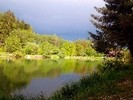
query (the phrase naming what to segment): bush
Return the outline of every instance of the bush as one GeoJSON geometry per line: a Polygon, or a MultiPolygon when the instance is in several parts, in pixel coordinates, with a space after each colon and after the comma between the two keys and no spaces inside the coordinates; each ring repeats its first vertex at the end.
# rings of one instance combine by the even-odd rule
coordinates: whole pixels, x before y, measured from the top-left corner
{"type": "Polygon", "coordinates": [[[16,36],[10,36],[12,37],[8,37],[5,42],[5,48],[6,52],[10,52],[11,53],[21,49],[20,39],[16,36]]]}
{"type": "Polygon", "coordinates": [[[4,52],[4,48],[0,47],[0,52],[4,52]]]}
{"type": "Polygon", "coordinates": [[[61,54],[59,54],[65,57],[66,56],[74,56],[76,52],[76,48],[75,44],[71,42],[66,41],[62,44],[61,49],[61,54]]]}
{"type": "Polygon", "coordinates": [[[58,47],[54,45],[49,43],[50,42],[44,42],[40,44],[39,53],[40,54],[42,54],[47,57],[50,57],[50,55],[57,55],[59,52],[60,51],[58,47]]]}
{"type": "Polygon", "coordinates": [[[103,65],[101,66],[99,66],[99,68],[100,72],[104,72],[102,73],[106,72],[110,71],[108,72],[113,71],[122,71],[126,69],[127,69],[127,63],[126,65],[123,61],[111,60],[105,60],[103,65]]]}
{"type": "Polygon", "coordinates": [[[59,58],[59,56],[57,55],[51,55],[51,59],[54,60],[58,60],[59,58]]]}
{"type": "Polygon", "coordinates": [[[131,62],[132,58],[129,50],[123,50],[123,55],[122,60],[126,63],[127,63],[131,62]]]}
{"type": "Polygon", "coordinates": [[[38,54],[39,49],[39,45],[35,44],[37,43],[32,43],[28,42],[26,46],[24,48],[24,53],[27,54],[38,54]]]}
{"type": "Polygon", "coordinates": [[[13,54],[15,54],[15,58],[18,59],[23,57],[24,55],[22,52],[18,51],[17,51],[13,54]]]}

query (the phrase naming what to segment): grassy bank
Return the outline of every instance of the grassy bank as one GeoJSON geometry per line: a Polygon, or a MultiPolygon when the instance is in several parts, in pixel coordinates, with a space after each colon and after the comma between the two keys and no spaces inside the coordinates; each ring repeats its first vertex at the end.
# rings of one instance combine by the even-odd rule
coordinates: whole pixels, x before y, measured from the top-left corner
{"type": "Polygon", "coordinates": [[[103,57],[90,56],[85,57],[81,56],[66,56],[68,57],[64,57],[64,59],[70,59],[81,60],[85,60],[94,61],[98,60],[98,61],[103,59],[103,57]]]}
{"type": "Polygon", "coordinates": [[[62,90],[56,92],[51,98],[53,100],[82,100],[80,99],[87,100],[103,99],[107,100],[110,99],[114,99],[114,100],[122,98],[124,99],[128,99],[132,97],[133,97],[133,68],[133,64],[127,65],[122,64],[124,63],[113,61],[115,62],[107,62],[100,70],[100,72],[95,73],[90,76],[82,78],[79,82],[75,83],[70,84],[72,85],[67,85],[61,89],[62,90]]]}

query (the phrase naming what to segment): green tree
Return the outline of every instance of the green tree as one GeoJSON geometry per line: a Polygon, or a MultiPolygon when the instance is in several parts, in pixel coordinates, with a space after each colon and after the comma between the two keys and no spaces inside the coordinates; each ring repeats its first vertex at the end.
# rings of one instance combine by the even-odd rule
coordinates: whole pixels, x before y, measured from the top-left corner
{"type": "Polygon", "coordinates": [[[47,41],[51,44],[55,45],[56,46],[60,46],[62,43],[62,39],[56,35],[55,34],[53,35],[47,35],[46,38],[47,36],[47,41]]]}
{"type": "Polygon", "coordinates": [[[24,21],[21,21],[16,18],[13,12],[9,11],[8,11],[4,13],[0,13],[0,45],[4,45],[5,41],[5,40],[9,35],[9,33],[13,31],[15,29],[22,29],[27,30],[31,29],[30,25],[25,23],[24,21]]]}
{"type": "Polygon", "coordinates": [[[85,50],[83,46],[84,45],[79,44],[75,44],[76,46],[76,56],[85,56],[86,54],[85,55],[85,50]]]}
{"type": "Polygon", "coordinates": [[[38,54],[39,50],[39,45],[38,45],[35,43],[28,42],[23,49],[25,54],[34,54],[32,55],[37,54],[38,54]]]}
{"type": "Polygon", "coordinates": [[[45,56],[56,55],[59,53],[59,48],[51,44],[47,41],[45,42],[43,42],[40,46],[40,48],[39,53],[45,55],[45,56]]]}
{"type": "Polygon", "coordinates": [[[94,44],[89,40],[78,40],[74,42],[76,45],[76,50],[77,56],[93,56],[97,55],[97,53],[95,49],[94,48],[94,44]]]}
{"type": "Polygon", "coordinates": [[[16,29],[17,30],[12,30],[14,31],[10,32],[9,36],[11,37],[15,36],[19,38],[20,39],[20,43],[23,48],[28,42],[34,42],[35,34],[32,30],[28,30],[16,29]]]}
{"type": "Polygon", "coordinates": [[[88,47],[85,51],[85,53],[89,56],[97,56],[98,54],[94,48],[90,47],[88,47]]]}
{"type": "Polygon", "coordinates": [[[88,44],[86,40],[78,40],[74,41],[74,42],[76,46],[76,56],[85,56],[86,55],[85,50],[88,46],[88,44]]]}
{"type": "Polygon", "coordinates": [[[131,54],[133,58],[133,41],[132,43],[133,37],[133,33],[132,35],[133,29],[133,0],[104,0],[106,4],[105,3],[105,7],[99,8],[95,7],[95,9],[102,15],[91,15],[93,19],[92,22],[96,27],[98,29],[96,30],[97,34],[91,33],[90,31],[90,34],[94,41],[96,49],[101,52],[107,52],[105,51],[109,49],[107,48],[126,47],[124,46],[128,47],[131,53],[131,54]]]}
{"type": "Polygon", "coordinates": [[[21,48],[20,39],[18,37],[14,36],[10,37],[8,37],[5,42],[5,49],[6,51],[11,53],[17,51],[17,50],[21,50],[21,48]]]}
{"type": "Polygon", "coordinates": [[[62,54],[60,55],[65,56],[74,56],[76,52],[76,47],[74,43],[66,41],[65,40],[61,47],[61,52],[62,54]]]}
{"type": "Polygon", "coordinates": [[[43,35],[37,34],[35,39],[36,43],[40,44],[47,41],[48,42],[53,45],[58,46],[58,47],[62,44],[63,40],[59,37],[55,35],[43,35]]]}

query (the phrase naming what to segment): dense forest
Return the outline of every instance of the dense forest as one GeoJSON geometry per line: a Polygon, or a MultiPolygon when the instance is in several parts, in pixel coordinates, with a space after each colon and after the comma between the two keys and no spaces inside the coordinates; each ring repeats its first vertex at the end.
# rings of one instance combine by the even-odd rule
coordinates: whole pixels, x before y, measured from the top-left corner
{"type": "Polygon", "coordinates": [[[55,35],[47,35],[35,33],[32,29],[32,27],[28,24],[23,21],[21,21],[17,18],[15,16],[13,12],[9,11],[0,14],[0,52],[4,52],[17,54],[21,56],[22,55],[43,55],[46,57],[50,57],[51,55],[55,55],[60,57],[71,56],[101,56],[101,54],[96,52],[93,46],[93,43],[89,40],[83,40],[69,41],[62,39],[62,38],[55,35]]]}

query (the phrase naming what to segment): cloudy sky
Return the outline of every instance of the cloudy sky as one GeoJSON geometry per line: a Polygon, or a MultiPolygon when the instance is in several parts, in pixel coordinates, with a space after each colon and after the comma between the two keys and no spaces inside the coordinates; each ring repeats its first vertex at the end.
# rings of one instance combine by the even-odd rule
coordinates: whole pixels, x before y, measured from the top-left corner
{"type": "Polygon", "coordinates": [[[0,0],[0,12],[1,12],[9,10],[13,11],[18,18],[32,25],[34,31],[38,33],[45,34],[56,34],[64,38],[65,39],[71,40],[80,39],[84,38],[85,40],[88,36],[88,31],[95,31],[95,29],[91,23],[90,22],[90,14],[95,13],[94,6],[101,7],[105,4],[104,3],[103,0],[0,0]]]}

